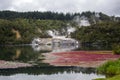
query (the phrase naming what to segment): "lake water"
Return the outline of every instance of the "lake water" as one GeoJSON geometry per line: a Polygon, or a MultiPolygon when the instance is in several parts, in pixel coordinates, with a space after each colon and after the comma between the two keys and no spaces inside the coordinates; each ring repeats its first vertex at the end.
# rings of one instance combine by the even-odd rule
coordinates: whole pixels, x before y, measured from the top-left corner
{"type": "Polygon", "coordinates": [[[57,66],[59,67],[51,66],[48,64],[42,62],[44,59],[42,54],[50,53],[55,52],[62,52],[74,50],[79,50],[81,49],[86,50],[95,49],[100,50],[100,48],[99,47],[95,48],[96,47],[88,48],[79,48],[76,44],[76,46],[65,45],[61,46],[50,46],[45,45],[47,46],[7,46],[5,47],[1,46],[0,49],[0,60],[13,61],[28,63],[36,65],[37,66],[31,67],[22,68],[14,69],[0,69],[0,80],[91,80],[97,78],[102,78],[106,77],[104,75],[100,75],[96,74],[96,69],[92,68],[73,67],[66,67],[68,66],[63,67],[57,66]]]}

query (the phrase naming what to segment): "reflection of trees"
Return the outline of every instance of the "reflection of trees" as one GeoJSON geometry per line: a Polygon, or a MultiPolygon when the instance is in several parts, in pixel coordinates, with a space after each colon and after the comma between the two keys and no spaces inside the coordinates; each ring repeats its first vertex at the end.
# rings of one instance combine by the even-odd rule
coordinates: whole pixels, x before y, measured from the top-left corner
{"type": "Polygon", "coordinates": [[[19,58],[21,54],[21,50],[20,49],[16,49],[16,52],[12,59],[14,60],[19,58]]]}
{"type": "Polygon", "coordinates": [[[0,60],[13,61],[19,61],[26,62],[31,61],[35,61],[39,58],[37,57],[42,55],[39,53],[43,53],[41,52],[37,52],[33,51],[33,49],[29,46],[23,47],[25,46],[18,46],[20,47],[16,46],[18,47],[14,46],[10,46],[6,47],[0,47],[0,60]]]}
{"type": "Polygon", "coordinates": [[[16,47],[10,46],[8,47],[0,47],[0,60],[14,61],[27,62],[32,61],[32,63],[36,63],[38,64],[37,67],[29,67],[25,68],[9,69],[0,69],[0,75],[11,75],[21,73],[25,74],[28,73],[26,74],[37,75],[44,74],[48,75],[61,73],[61,74],[65,72],[69,73],[73,72],[76,73],[80,73],[80,72],[89,74],[91,73],[95,73],[95,69],[91,68],[87,68],[73,67],[58,67],[48,66],[48,64],[43,63],[39,62],[41,61],[40,57],[42,57],[41,53],[47,52],[45,51],[32,51],[34,50],[30,47],[32,46],[23,47],[25,46],[20,47],[22,46],[16,47]]]}
{"type": "Polygon", "coordinates": [[[53,46],[52,44],[52,50],[53,48],[52,52],[58,52],[71,51],[76,49],[80,46],[78,44],[74,44],[69,42],[68,44],[66,40],[66,43],[64,44],[65,43],[59,44],[55,44],[55,42],[53,46]]]}
{"type": "Polygon", "coordinates": [[[65,72],[68,73],[74,72],[75,73],[80,73],[81,72],[86,74],[95,73],[95,69],[93,68],[88,68],[74,67],[57,67],[48,66],[44,67],[31,67],[25,68],[11,69],[4,69],[0,70],[0,75],[7,76],[15,74],[19,74],[17,73],[22,74],[20,73],[26,74],[27,73],[29,75],[38,75],[43,74],[48,75],[61,73],[61,74],[65,72]]]}
{"type": "Polygon", "coordinates": [[[32,47],[34,51],[48,51],[48,52],[52,51],[52,46],[50,45],[34,45],[33,43],[32,47]]]}

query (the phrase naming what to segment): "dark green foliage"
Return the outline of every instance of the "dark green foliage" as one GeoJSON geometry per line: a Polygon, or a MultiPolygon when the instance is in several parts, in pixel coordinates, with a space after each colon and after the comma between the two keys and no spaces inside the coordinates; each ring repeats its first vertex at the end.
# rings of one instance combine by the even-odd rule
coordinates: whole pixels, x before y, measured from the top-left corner
{"type": "Polygon", "coordinates": [[[8,11],[0,11],[0,18],[3,19],[10,19],[21,18],[32,19],[36,19],[47,20],[45,19],[54,20],[72,20],[73,15],[69,13],[66,14],[54,12],[46,11],[48,12],[40,12],[36,11],[32,12],[22,12],[8,11]]]}
{"type": "MultiPolygon", "coordinates": [[[[72,19],[76,16],[84,16],[88,18],[90,22],[95,21],[93,20],[97,20],[95,14],[97,13],[88,11],[86,12],[82,12],[81,14],[79,13],[72,13],[74,14],[69,13],[63,14],[65,13],[51,12],[52,11],[40,12],[36,11],[32,12],[22,12],[8,11],[0,11],[0,18],[2,19],[6,19],[10,20],[18,18],[34,19],[47,20],[62,20],[66,21],[67,19],[67,21],[74,20],[72,19]]],[[[99,20],[102,21],[100,20],[104,21],[107,21],[112,20],[112,17],[109,16],[102,13],[98,13],[100,17],[99,20]]],[[[119,18],[115,18],[118,20],[120,20],[119,18]]]]}
{"type": "Polygon", "coordinates": [[[99,14],[99,18],[94,16],[97,14],[94,12],[89,12],[91,11],[80,13],[76,13],[72,14],[68,13],[64,14],[63,13],[51,12],[50,11],[46,12],[40,12],[36,11],[32,12],[23,12],[5,11],[0,11],[0,44],[13,44],[30,43],[33,38],[36,37],[42,37],[40,38],[46,37],[44,38],[50,37],[46,32],[46,30],[55,30],[59,31],[61,35],[66,35],[67,27],[67,23],[70,22],[70,25],[74,27],[78,27],[78,26],[73,20],[75,16],[85,16],[89,20],[92,25],[88,27],[84,27],[78,28],[75,32],[71,34],[74,39],[80,40],[81,43],[92,43],[97,44],[101,43],[104,44],[108,44],[119,43],[120,41],[120,37],[119,39],[120,33],[120,21],[119,23],[120,18],[119,17],[117,18],[113,16],[111,17],[106,15],[102,13],[96,13],[99,14]],[[21,38],[19,39],[15,39],[16,37],[14,32],[13,34],[13,30],[14,30],[18,31],[21,36],[21,38]],[[94,20],[96,21],[95,23],[94,25],[94,20]],[[63,31],[62,29],[64,29],[64,33],[63,31]]]}
{"type": "Polygon", "coordinates": [[[105,20],[110,21],[111,19],[109,16],[102,13],[99,13],[100,17],[101,20],[105,20]]]}
{"type": "Polygon", "coordinates": [[[21,43],[25,44],[23,43],[30,43],[32,38],[36,36],[37,35],[39,34],[36,32],[35,33],[35,29],[36,28],[32,27],[31,26],[26,19],[17,19],[13,21],[4,20],[0,20],[0,44],[10,44],[21,43]],[[16,34],[12,32],[14,31],[11,30],[15,30],[18,31],[21,37],[21,38],[17,40],[16,38],[16,34]]]}
{"type": "Polygon", "coordinates": [[[66,23],[62,21],[54,20],[37,20],[29,19],[25,19],[17,18],[19,19],[8,20],[0,19],[0,44],[4,44],[2,45],[7,44],[27,44],[32,43],[30,42],[34,39],[33,38],[37,37],[46,38],[50,37],[47,33],[46,31],[49,30],[53,29],[58,30],[62,30],[60,29],[66,27],[66,23]],[[18,31],[19,35],[20,33],[20,38],[18,39],[16,38],[16,34],[12,31],[18,31]]]}
{"type": "Polygon", "coordinates": [[[92,15],[95,15],[95,12],[86,11],[88,12],[83,12],[82,11],[81,16],[84,16],[88,18],[91,18],[92,15]]]}
{"type": "Polygon", "coordinates": [[[103,22],[92,25],[88,27],[84,27],[78,28],[76,32],[72,33],[72,37],[77,39],[78,40],[82,43],[87,43],[98,44],[102,44],[106,45],[104,44],[111,45],[115,43],[119,43],[120,41],[120,36],[119,38],[120,34],[120,22],[114,22],[108,21],[110,22],[103,22]]]}

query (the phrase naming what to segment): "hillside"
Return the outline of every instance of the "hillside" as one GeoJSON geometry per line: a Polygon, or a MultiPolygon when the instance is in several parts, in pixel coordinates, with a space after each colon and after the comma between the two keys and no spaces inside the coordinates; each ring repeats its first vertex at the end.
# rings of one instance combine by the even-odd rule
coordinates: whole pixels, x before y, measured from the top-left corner
{"type": "Polygon", "coordinates": [[[0,44],[30,44],[33,39],[34,38],[38,37],[42,38],[46,38],[56,36],[61,36],[70,37],[74,38],[78,40],[82,43],[90,42],[91,43],[96,43],[101,42],[109,43],[113,42],[115,43],[119,42],[119,38],[120,34],[118,34],[120,30],[120,24],[119,26],[120,20],[120,18],[119,17],[109,16],[105,14],[96,12],[91,12],[75,13],[73,14],[69,13],[63,14],[65,13],[49,12],[37,12],[39,11],[31,12],[23,12],[5,11],[0,11],[0,44]],[[112,40],[113,39],[115,40],[112,40]]]}

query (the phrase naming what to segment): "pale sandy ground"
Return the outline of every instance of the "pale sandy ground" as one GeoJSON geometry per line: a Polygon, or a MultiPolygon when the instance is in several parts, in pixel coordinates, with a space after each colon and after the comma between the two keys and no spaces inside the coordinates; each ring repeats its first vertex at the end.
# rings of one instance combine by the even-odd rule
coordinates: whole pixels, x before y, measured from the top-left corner
{"type": "Polygon", "coordinates": [[[12,62],[0,60],[0,69],[15,68],[26,67],[33,66],[30,64],[17,62],[12,62]]]}

